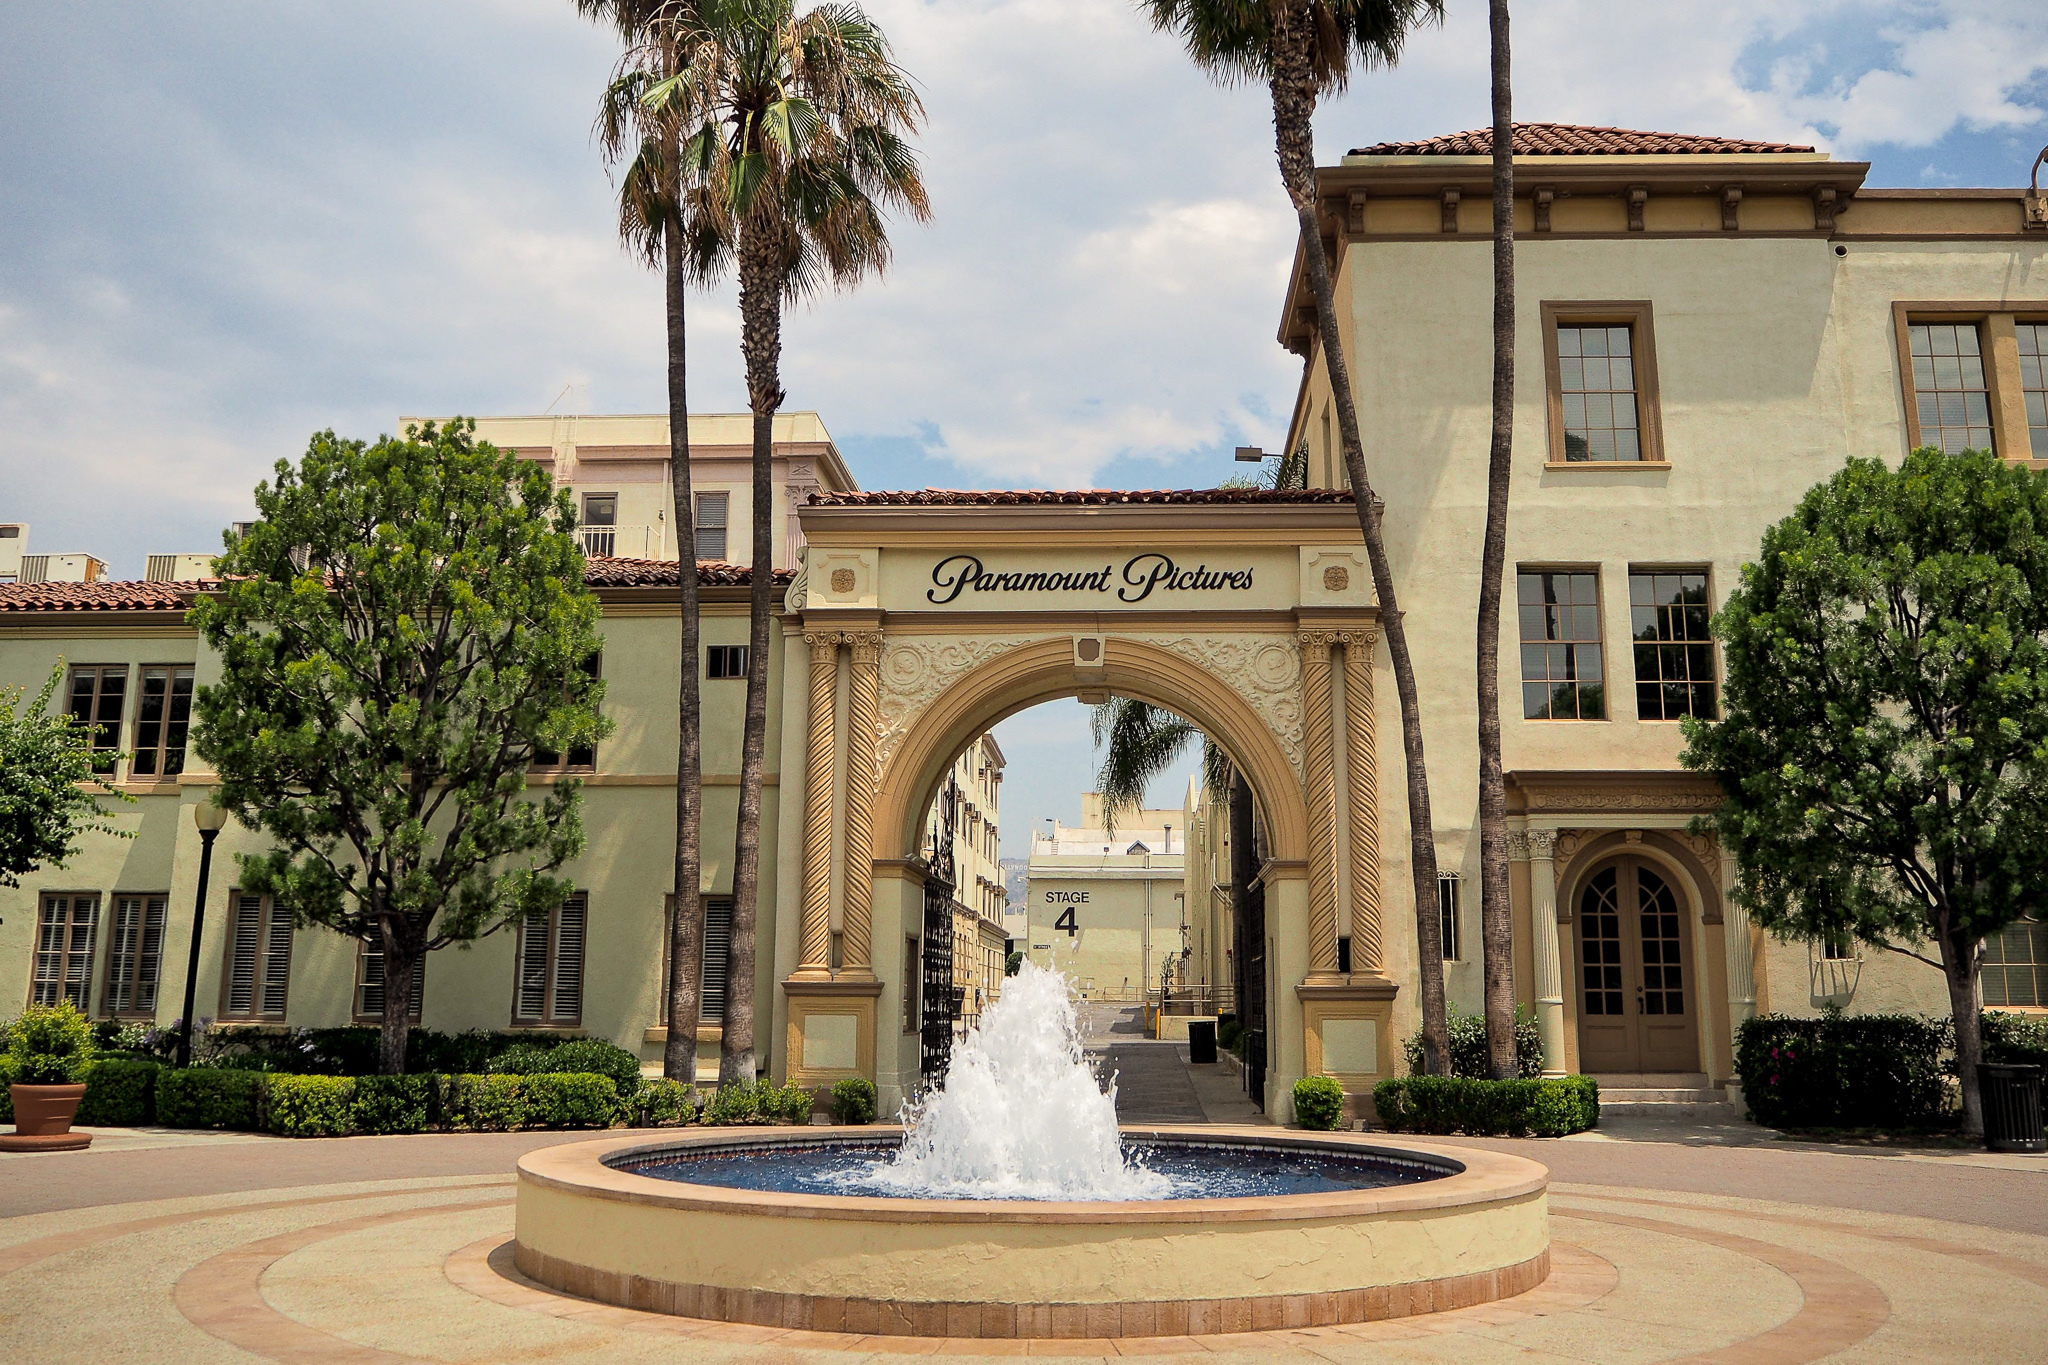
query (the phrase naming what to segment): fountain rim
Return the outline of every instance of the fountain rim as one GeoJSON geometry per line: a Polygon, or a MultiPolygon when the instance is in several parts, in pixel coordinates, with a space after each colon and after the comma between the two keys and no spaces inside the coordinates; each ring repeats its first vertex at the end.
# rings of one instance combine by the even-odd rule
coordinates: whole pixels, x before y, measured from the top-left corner
{"type": "Polygon", "coordinates": [[[1059,1201],[916,1199],[755,1191],[647,1176],[619,1168],[614,1161],[657,1159],[664,1154],[711,1146],[759,1148],[852,1140],[886,1141],[904,1132],[900,1124],[850,1127],[718,1129],[649,1140],[646,1134],[551,1146],[528,1152],[516,1164],[521,1181],[610,1201],[707,1212],[878,1222],[1014,1224],[1124,1224],[1308,1221],[1427,1211],[1523,1199],[1545,1191],[1549,1170],[1538,1162],[1504,1153],[1419,1141],[1387,1142],[1383,1135],[1290,1130],[1238,1125],[1120,1125],[1124,1140],[1255,1146],[1332,1151],[1355,1157],[1382,1156],[1444,1167],[1445,1175],[1415,1184],[1321,1193],[1136,1201],[1059,1201]]]}

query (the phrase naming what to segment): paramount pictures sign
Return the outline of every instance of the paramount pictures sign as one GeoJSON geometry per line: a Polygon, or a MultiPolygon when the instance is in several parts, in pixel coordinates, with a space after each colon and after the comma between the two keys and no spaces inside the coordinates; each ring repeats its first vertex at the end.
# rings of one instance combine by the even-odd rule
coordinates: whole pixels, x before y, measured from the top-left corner
{"type": "Polygon", "coordinates": [[[1055,569],[992,566],[975,554],[963,553],[950,556],[933,565],[924,600],[934,605],[1023,605],[1018,599],[1040,596],[1097,596],[1127,607],[1165,597],[1225,600],[1254,590],[1256,566],[1246,562],[1215,567],[1205,561],[1189,565],[1161,552],[1147,552],[1093,566],[1055,569]]]}

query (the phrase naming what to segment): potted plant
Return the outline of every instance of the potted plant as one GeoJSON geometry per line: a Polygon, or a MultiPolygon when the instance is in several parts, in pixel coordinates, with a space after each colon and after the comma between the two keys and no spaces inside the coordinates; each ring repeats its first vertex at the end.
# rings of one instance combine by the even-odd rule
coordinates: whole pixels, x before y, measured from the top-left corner
{"type": "Polygon", "coordinates": [[[90,1145],[92,1135],[72,1133],[70,1126],[86,1090],[85,1079],[93,1059],[93,1035],[90,1021],[68,1001],[52,1006],[30,1006],[13,1025],[6,1060],[16,1125],[14,1134],[0,1134],[0,1151],[41,1151],[82,1149],[90,1145]]]}

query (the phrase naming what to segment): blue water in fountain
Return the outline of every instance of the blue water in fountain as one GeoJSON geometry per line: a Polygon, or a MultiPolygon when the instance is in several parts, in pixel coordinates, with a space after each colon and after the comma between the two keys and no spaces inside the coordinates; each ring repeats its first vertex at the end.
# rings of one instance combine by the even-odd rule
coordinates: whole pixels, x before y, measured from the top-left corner
{"type": "Polygon", "coordinates": [[[1126,1143],[1119,1138],[1113,1081],[1104,1089],[1086,1061],[1065,977],[1026,961],[955,1051],[943,1088],[905,1109],[906,1132],[899,1146],[867,1142],[820,1144],[784,1139],[758,1149],[690,1154],[633,1163],[629,1170],[652,1177],[735,1188],[806,1194],[985,1200],[1122,1201],[1313,1194],[1413,1183],[1450,1174],[1450,1167],[1386,1158],[1180,1142],[1126,1143]]]}

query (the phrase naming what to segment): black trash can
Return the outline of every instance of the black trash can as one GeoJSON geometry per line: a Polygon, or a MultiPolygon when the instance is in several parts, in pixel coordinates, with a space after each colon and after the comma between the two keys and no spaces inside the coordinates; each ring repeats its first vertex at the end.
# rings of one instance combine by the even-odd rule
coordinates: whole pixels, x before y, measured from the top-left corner
{"type": "Polygon", "coordinates": [[[1977,1069],[1983,1106],[1986,1147],[1991,1151],[2028,1154],[2048,1154],[2048,1132],[2044,1132],[2042,1068],[2034,1065],[1980,1064],[1977,1069]]]}
{"type": "MultiPolygon", "coordinates": [[[[1190,1020],[1189,1027],[1190,1061],[1196,1064],[1213,1064],[1217,1062],[1217,1024],[1211,1020],[1190,1020]]],[[[2037,1103],[2037,1124],[2038,1128],[2038,1107],[2037,1103]]]]}

